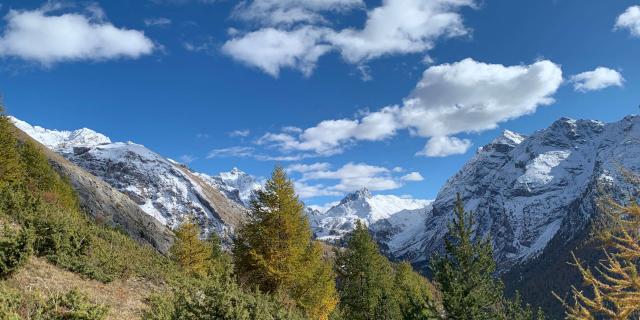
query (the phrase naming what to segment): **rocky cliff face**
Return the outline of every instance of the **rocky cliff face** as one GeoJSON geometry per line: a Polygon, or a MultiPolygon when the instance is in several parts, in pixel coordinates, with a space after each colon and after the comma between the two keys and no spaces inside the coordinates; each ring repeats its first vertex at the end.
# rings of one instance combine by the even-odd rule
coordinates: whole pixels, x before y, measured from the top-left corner
{"type": "Polygon", "coordinates": [[[407,237],[408,241],[389,248],[391,255],[399,259],[408,259],[417,265],[424,265],[432,253],[443,250],[443,241],[447,234],[447,226],[451,220],[456,194],[460,194],[467,210],[474,211],[477,224],[476,236],[492,236],[498,266],[503,272],[514,266],[528,261],[540,255],[552,239],[559,239],[553,243],[567,243],[583,231],[596,213],[596,202],[601,190],[606,190],[616,197],[623,199],[629,189],[619,169],[623,167],[636,173],[640,172],[640,116],[629,116],[618,122],[606,124],[598,121],[563,119],[558,120],[548,128],[526,137],[507,131],[491,143],[481,148],[473,158],[442,187],[424,221],[424,228],[407,237]]]}
{"type": "MultiPolygon", "coordinates": [[[[246,216],[246,209],[242,200],[242,192],[231,185],[224,185],[224,180],[220,179],[220,183],[212,183],[216,178],[193,172],[184,165],[163,157],[141,145],[130,142],[112,142],[105,136],[88,129],[82,129],[71,132],[67,131],[54,131],[32,126],[14,118],[16,126],[57,153],[120,192],[125,194],[138,208],[164,225],[174,228],[187,219],[195,221],[203,228],[204,237],[212,231],[220,235],[228,242],[232,238],[234,231],[246,216]],[[227,194],[238,194],[237,198],[228,198],[227,194]]],[[[240,171],[236,170],[236,175],[241,176],[240,171]]]]}

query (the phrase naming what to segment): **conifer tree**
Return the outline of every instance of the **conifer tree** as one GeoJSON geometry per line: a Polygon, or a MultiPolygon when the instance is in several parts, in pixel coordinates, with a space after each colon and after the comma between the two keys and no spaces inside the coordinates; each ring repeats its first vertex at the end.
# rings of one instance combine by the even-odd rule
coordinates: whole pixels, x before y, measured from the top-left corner
{"type": "Polygon", "coordinates": [[[336,260],[335,264],[338,276],[337,280],[340,297],[340,307],[346,319],[361,320],[388,319],[402,319],[398,294],[394,287],[394,271],[388,260],[380,254],[377,246],[370,235],[367,228],[361,222],[357,222],[355,230],[351,233],[344,251],[336,251],[336,260]]]}
{"type": "Polygon", "coordinates": [[[412,266],[407,262],[402,262],[396,266],[395,277],[395,286],[398,293],[400,308],[402,313],[403,319],[411,319],[415,320],[424,319],[437,319],[438,312],[434,294],[436,291],[435,287],[426,279],[413,270],[412,266]]]}
{"type": "MultiPolygon", "coordinates": [[[[582,277],[584,283],[590,287],[590,292],[586,293],[576,287],[572,287],[574,302],[573,306],[565,303],[566,311],[566,318],[574,320],[591,319],[611,319],[615,320],[636,319],[640,316],[640,205],[637,200],[625,205],[619,204],[609,198],[601,203],[608,221],[608,226],[599,232],[605,241],[606,246],[604,250],[606,259],[593,272],[574,256],[574,262],[582,277]]],[[[637,177],[630,177],[634,183],[638,183],[637,177]]]]}
{"type": "Polygon", "coordinates": [[[472,213],[465,211],[459,194],[454,210],[455,218],[449,229],[449,238],[445,240],[446,255],[441,256],[437,255],[433,257],[431,267],[434,274],[434,279],[439,283],[443,296],[443,307],[448,319],[489,320],[496,319],[501,312],[502,295],[503,285],[499,280],[494,279],[492,275],[496,269],[496,265],[493,259],[491,243],[489,239],[473,239],[474,225],[472,213]]]}
{"type": "Polygon", "coordinates": [[[240,228],[234,247],[234,255],[236,271],[240,282],[249,286],[255,286],[262,292],[277,294],[283,301],[302,309],[311,319],[327,319],[337,303],[337,296],[335,292],[334,277],[331,267],[323,260],[321,247],[312,240],[312,234],[307,217],[303,211],[303,206],[295,193],[293,184],[286,175],[284,169],[277,167],[266,184],[264,190],[258,191],[251,204],[251,212],[248,222],[240,228]]]}
{"type": "Polygon", "coordinates": [[[203,241],[199,238],[200,234],[200,228],[194,223],[190,222],[182,223],[175,232],[175,242],[171,248],[170,251],[172,257],[183,269],[186,273],[203,276],[207,273],[208,263],[212,253],[210,247],[203,241]]]}

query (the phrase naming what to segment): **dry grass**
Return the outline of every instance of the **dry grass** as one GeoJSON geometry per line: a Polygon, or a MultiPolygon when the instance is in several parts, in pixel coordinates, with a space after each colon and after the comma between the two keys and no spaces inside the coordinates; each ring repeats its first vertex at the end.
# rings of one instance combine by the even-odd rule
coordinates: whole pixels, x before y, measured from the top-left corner
{"type": "Polygon", "coordinates": [[[93,280],[86,279],[77,274],[59,268],[49,263],[44,259],[32,257],[18,272],[4,282],[8,286],[26,293],[40,292],[46,295],[57,293],[65,293],[70,290],[75,289],[86,294],[92,302],[108,306],[110,310],[108,319],[139,319],[142,311],[146,308],[145,299],[154,292],[162,290],[157,286],[139,279],[119,280],[106,284],[93,280]]]}

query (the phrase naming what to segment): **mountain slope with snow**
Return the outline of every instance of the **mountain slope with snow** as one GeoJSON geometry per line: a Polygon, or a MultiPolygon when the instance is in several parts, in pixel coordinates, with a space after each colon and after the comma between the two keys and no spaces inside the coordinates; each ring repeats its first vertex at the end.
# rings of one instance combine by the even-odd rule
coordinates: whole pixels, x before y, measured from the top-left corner
{"type": "Polygon", "coordinates": [[[561,237],[566,242],[582,231],[596,214],[596,202],[600,190],[607,190],[616,197],[623,198],[629,188],[619,170],[621,166],[636,173],[640,172],[640,116],[629,116],[618,122],[606,124],[598,121],[563,119],[558,120],[548,128],[526,137],[507,131],[491,143],[479,149],[477,153],[457,174],[450,178],[440,191],[424,221],[424,229],[410,236],[405,243],[390,246],[390,254],[398,259],[407,259],[418,265],[424,265],[433,252],[442,251],[448,225],[453,217],[453,210],[456,194],[460,194],[467,210],[474,211],[477,223],[476,236],[491,235],[499,268],[504,271],[515,265],[528,261],[540,255],[554,237],[561,237]]]}
{"type": "Polygon", "coordinates": [[[312,228],[317,238],[321,240],[333,241],[339,239],[347,233],[355,228],[355,222],[361,221],[370,226],[380,220],[390,218],[395,214],[404,210],[411,210],[423,208],[429,204],[428,200],[406,199],[391,195],[373,195],[365,188],[346,195],[338,204],[323,213],[317,211],[309,215],[312,228]]]}
{"type": "Polygon", "coordinates": [[[234,230],[246,217],[246,209],[241,198],[228,198],[227,193],[237,187],[245,187],[250,177],[236,169],[233,174],[244,179],[242,184],[226,185],[221,177],[219,183],[212,183],[216,178],[204,174],[194,173],[185,166],[162,156],[141,145],[130,142],[113,142],[105,136],[89,129],[82,129],[74,131],[56,131],[32,126],[23,121],[12,119],[17,127],[46,146],[92,174],[102,179],[114,188],[128,195],[142,210],[162,223],[173,228],[188,219],[198,222],[203,229],[203,233],[215,232],[229,240],[234,230]]]}

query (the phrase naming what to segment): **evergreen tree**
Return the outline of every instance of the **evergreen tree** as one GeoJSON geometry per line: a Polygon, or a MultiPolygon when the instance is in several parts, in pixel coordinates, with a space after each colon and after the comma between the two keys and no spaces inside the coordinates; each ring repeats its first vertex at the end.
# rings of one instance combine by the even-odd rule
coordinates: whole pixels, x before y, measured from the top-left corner
{"type": "Polygon", "coordinates": [[[455,218],[449,229],[449,238],[445,240],[446,255],[433,257],[431,267],[434,274],[434,279],[439,283],[443,296],[443,305],[447,318],[465,320],[489,320],[496,319],[501,312],[502,294],[503,286],[501,281],[494,279],[492,275],[495,271],[496,265],[493,259],[492,245],[489,239],[473,239],[474,225],[472,213],[465,211],[459,194],[454,210],[455,218]]]}
{"type": "Polygon", "coordinates": [[[434,293],[436,290],[430,282],[413,270],[412,266],[407,262],[402,262],[396,266],[395,283],[396,290],[398,291],[398,296],[403,319],[410,319],[414,320],[425,319],[437,319],[438,312],[436,307],[434,293]]]}
{"type": "Polygon", "coordinates": [[[330,265],[323,261],[321,247],[312,240],[312,235],[308,220],[303,211],[303,206],[295,193],[293,184],[287,177],[283,169],[278,167],[274,171],[271,178],[266,182],[264,190],[258,191],[251,204],[251,213],[247,222],[239,231],[234,248],[235,267],[240,283],[258,287],[260,291],[278,295],[282,300],[298,307],[313,319],[327,319],[337,303],[333,274],[330,265]]]}
{"type": "Polygon", "coordinates": [[[211,250],[204,241],[200,240],[200,228],[195,224],[191,222],[182,223],[175,232],[175,242],[171,248],[170,251],[172,257],[183,269],[186,273],[203,276],[206,275],[207,271],[208,263],[211,257],[211,250]]]}
{"type": "Polygon", "coordinates": [[[380,254],[377,246],[371,237],[366,226],[357,221],[355,230],[351,233],[345,251],[336,251],[336,260],[335,264],[338,276],[337,280],[340,297],[340,307],[345,319],[362,320],[391,319],[402,319],[398,294],[394,287],[394,271],[388,260],[380,254]]]}

